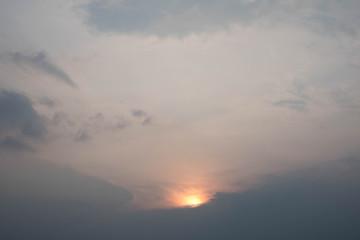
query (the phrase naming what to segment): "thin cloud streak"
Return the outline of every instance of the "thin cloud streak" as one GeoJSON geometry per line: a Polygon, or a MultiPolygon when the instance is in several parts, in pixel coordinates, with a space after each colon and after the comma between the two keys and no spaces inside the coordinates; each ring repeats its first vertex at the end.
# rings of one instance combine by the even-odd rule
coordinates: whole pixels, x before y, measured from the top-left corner
{"type": "Polygon", "coordinates": [[[55,64],[51,58],[43,51],[32,54],[26,54],[19,52],[12,53],[8,53],[8,57],[9,56],[11,61],[12,61],[19,66],[24,67],[29,66],[41,71],[49,75],[54,77],[64,83],[74,88],[77,88],[77,86],[74,82],[65,71],[55,64]]]}

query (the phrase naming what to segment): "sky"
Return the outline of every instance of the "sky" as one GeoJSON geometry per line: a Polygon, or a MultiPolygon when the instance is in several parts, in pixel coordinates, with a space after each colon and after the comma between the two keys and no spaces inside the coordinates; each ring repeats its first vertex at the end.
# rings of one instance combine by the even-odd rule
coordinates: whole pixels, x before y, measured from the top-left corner
{"type": "Polygon", "coordinates": [[[206,0],[0,0],[0,196],[0,207],[5,213],[0,219],[0,229],[7,239],[22,239],[29,236],[37,239],[62,238],[113,239],[298,239],[359,239],[360,233],[355,224],[359,222],[360,158],[360,5],[359,0],[226,0],[222,1],[206,0]]]}

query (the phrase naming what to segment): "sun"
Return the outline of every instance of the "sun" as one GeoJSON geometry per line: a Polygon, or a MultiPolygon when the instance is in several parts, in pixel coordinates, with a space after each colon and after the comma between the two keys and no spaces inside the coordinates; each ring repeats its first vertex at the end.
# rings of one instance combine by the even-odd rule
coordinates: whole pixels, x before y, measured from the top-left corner
{"type": "Polygon", "coordinates": [[[200,205],[204,202],[200,197],[196,195],[191,195],[193,196],[188,196],[184,198],[184,204],[185,206],[196,207],[200,205]]]}

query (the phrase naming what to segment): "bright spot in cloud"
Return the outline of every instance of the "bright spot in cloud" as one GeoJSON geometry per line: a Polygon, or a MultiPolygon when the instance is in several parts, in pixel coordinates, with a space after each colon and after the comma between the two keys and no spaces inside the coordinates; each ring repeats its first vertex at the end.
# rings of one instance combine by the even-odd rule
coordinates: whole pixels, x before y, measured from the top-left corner
{"type": "Polygon", "coordinates": [[[204,201],[201,197],[196,195],[191,195],[193,196],[188,196],[184,198],[184,204],[185,206],[196,207],[204,203],[204,201]]]}

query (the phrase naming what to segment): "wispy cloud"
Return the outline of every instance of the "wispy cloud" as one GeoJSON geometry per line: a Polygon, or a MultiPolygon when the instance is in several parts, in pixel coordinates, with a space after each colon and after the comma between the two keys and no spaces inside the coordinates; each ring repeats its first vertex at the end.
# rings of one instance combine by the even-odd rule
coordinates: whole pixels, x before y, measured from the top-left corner
{"type": "Polygon", "coordinates": [[[285,100],[281,100],[277,102],[273,103],[273,105],[281,107],[286,107],[295,110],[299,112],[303,112],[307,110],[307,104],[306,102],[302,100],[291,99],[287,99],[285,100]]]}
{"type": "Polygon", "coordinates": [[[31,54],[25,54],[21,52],[18,52],[8,53],[8,55],[11,61],[12,61],[19,66],[31,67],[41,71],[51,76],[72,87],[76,88],[77,86],[67,73],[62,69],[43,51],[31,54]]]}

